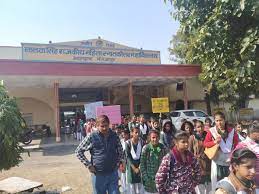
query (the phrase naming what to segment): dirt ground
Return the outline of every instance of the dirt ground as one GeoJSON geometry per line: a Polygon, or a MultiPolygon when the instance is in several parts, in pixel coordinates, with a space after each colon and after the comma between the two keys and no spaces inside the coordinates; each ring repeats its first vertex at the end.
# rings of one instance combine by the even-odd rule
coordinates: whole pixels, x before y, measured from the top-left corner
{"type": "MultiPolygon", "coordinates": [[[[34,150],[30,152],[30,158],[27,154],[23,154],[24,161],[17,167],[12,168],[9,170],[0,172],[0,180],[13,176],[23,177],[31,180],[43,183],[43,188],[48,194],[53,193],[60,193],[62,187],[67,186],[71,187],[73,189],[64,193],[69,194],[88,194],[92,193],[91,176],[87,169],[83,165],[75,156],[74,151],[76,149],[76,145],[61,145],[57,146],[34,150]]],[[[35,189],[33,193],[37,193],[37,189],[35,189]]]]}

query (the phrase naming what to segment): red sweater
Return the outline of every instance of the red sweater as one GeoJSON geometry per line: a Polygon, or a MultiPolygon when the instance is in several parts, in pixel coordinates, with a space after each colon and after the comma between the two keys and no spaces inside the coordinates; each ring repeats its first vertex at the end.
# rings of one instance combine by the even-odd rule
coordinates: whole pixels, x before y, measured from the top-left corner
{"type": "MultiPolygon", "coordinates": [[[[210,129],[207,133],[207,134],[204,141],[204,147],[205,147],[209,148],[214,146],[215,145],[213,137],[211,131],[210,133],[210,129]]],[[[239,141],[238,135],[235,131],[234,133],[233,140],[233,149],[236,147],[239,141]]],[[[227,129],[229,133],[233,130],[236,130],[232,128],[229,128],[227,129]]]]}

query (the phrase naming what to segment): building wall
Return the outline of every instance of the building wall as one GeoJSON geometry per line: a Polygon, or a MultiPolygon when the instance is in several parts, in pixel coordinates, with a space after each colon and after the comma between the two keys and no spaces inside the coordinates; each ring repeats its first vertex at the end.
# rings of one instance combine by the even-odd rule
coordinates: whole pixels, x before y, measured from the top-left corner
{"type": "MultiPolygon", "coordinates": [[[[187,92],[188,100],[191,101],[203,100],[205,95],[204,92],[202,85],[198,79],[198,78],[187,79],[187,92]]],[[[165,96],[168,96],[170,101],[183,100],[183,91],[177,91],[176,88],[177,84],[175,83],[173,84],[171,84],[164,87],[164,92],[165,96]]]]}
{"type": "Polygon", "coordinates": [[[255,99],[251,99],[248,104],[248,108],[253,108],[254,110],[254,115],[255,119],[259,119],[259,99],[257,98],[255,99]]]}
{"type": "Polygon", "coordinates": [[[17,99],[18,105],[22,114],[32,114],[32,124],[35,125],[39,125],[46,124],[50,126],[53,132],[54,130],[54,112],[52,108],[47,104],[42,101],[32,98],[19,98],[17,99]]]}
{"type": "MultiPolygon", "coordinates": [[[[121,105],[121,111],[123,115],[125,114],[129,114],[130,110],[129,109],[129,103],[128,88],[126,87],[121,87],[119,88],[114,88],[112,92],[111,103],[112,104],[121,105]]],[[[134,109],[135,113],[144,113],[151,112],[151,100],[147,97],[140,95],[134,95],[134,109]],[[136,109],[140,108],[140,110],[139,111],[136,109]]]]}
{"type": "Polygon", "coordinates": [[[35,125],[39,124],[39,125],[48,123],[51,127],[53,130],[55,125],[54,108],[54,89],[52,88],[7,88],[10,95],[16,97],[18,100],[18,105],[21,110],[21,112],[25,114],[28,113],[32,113],[33,115],[33,124],[35,125]]]}
{"type": "Polygon", "coordinates": [[[12,96],[14,96],[18,98],[31,98],[36,99],[43,102],[47,104],[54,110],[54,88],[33,88],[27,87],[29,88],[6,88],[8,89],[8,93],[12,96]]]}
{"type": "Polygon", "coordinates": [[[207,109],[205,101],[193,101],[192,104],[192,108],[195,109],[203,110],[203,111],[207,112],[207,109]]]}
{"type": "Polygon", "coordinates": [[[5,46],[0,46],[0,59],[22,59],[22,51],[21,47],[17,47],[5,46]]]}

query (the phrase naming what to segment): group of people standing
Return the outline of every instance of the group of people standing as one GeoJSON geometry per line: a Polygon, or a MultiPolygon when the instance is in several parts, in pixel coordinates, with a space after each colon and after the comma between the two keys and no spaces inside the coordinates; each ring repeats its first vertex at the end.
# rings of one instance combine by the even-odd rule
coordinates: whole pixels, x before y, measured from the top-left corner
{"type": "Polygon", "coordinates": [[[256,192],[256,187],[259,186],[259,150],[259,124],[254,124],[248,131],[248,135],[243,142],[240,141],[239,133],[235,128],[231,128],[227,123],[223,113],[218,112],[214,115],[215,123],[213,127],[208,119],[204,122],[197,120],[193,122],[188,121],[184,121],[180,130],[176,130],[173,124],[170,120],[157,121],[153,120],[146,122],[143,114],[137,119],[134,115],[130,122],[125,122],[120,126],[110,126],[109,118],[105,115],[99,116],[96,120],[96,129],[82,141],[76,150],[76,155],[89,170],[93,176],[93,187],[94,193],[101,194],[111,194],[126,193],[130,194],[145,193],[169,193],[167,194],[203,193],[216,192],[217,194],[224,193],[246,193],[251,194],[256,192]],[[89,161],[84,154],[85,151],[89,151],[91,156],[89,161]],[[212,152],[211,149],[215,152],[213,158],[209,158],[207,152],[212,152]]]}

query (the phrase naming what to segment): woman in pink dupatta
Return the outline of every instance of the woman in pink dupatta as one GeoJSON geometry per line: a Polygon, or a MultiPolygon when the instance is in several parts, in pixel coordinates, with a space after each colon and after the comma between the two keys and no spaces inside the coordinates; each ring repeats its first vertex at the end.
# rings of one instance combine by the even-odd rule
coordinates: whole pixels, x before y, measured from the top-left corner
{"type": "Polygon", "coordinates": [[[255,153],[257,157],[256,164],[256,171],[255,182],[258,189],[259,187],[259,124],[253,124],[248,130],[248,136],[245,140],[241,142],[237,145],[236,149],[243,148],[247,148],[254,152],[255,153]]]}

